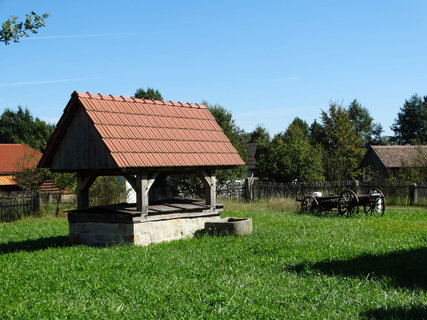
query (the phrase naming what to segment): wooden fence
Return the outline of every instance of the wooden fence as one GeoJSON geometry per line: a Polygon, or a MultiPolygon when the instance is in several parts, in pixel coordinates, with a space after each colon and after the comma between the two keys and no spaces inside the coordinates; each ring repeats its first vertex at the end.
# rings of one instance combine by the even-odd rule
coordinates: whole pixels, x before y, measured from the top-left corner
{"type": "Polygon", "coordinates": [[[338,195],[343,191],[347,189],[351,189],[358,193],[367,193],[370,188],[377,187],[383,191],[389,204],[406,205],[427,205],[427,183],[423,182],[418,184],[390,183],[365,183],[354,180],[330,182],[320,182],[304,183],[300,182],[282,183],[245,179],[244,181],[225,184],[217,188],[217,195],[219,199],[238,199],[255,200],[265,198],[279,197],[294,198],[301,198],[314,192],[320,192],[324,195],[338,195]]]}
{"type": "Polygon", "coordinates": [[[29,216],[34,214],[40,207],[40,202],[38,192],[32,193],[21,191],[17,191],[15,192],[0,192],[0,221],[4,222],[16,220],[25,216],[29,216]]]}

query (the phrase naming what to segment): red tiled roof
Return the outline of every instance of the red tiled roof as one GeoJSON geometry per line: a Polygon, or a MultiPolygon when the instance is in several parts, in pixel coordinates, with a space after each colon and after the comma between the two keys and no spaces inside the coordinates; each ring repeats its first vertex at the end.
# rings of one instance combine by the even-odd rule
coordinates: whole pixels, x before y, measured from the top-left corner
{"type": "Polygon", "coordinates": [[[419,157],[420,153],[427,154],[427,146],[423,146],[371,146],[374,151],[378,156],[383,163],[387,168],[399,168],[403,165],[412,166],[417,166],[413,163],[415,158],[419,157]]]}
{"type": "Polygon", "coordinates": [[[59,193],[59,191],[60,191],[52,180],[47,180],[43,182],[39,189],[39,192],[42,193],[59,193]]]}
{"type": "MultiPolygon", "coordinates": [[[[77,99],[89,117],[115,162],[119,168],[134,167],[180,167],[203,166],[227,166],[244,165],[243,161],[209,111],[204,105],[165,101],[161,101],[109,96],[98,94],[82,93],[74,92],[70,101],[58,125],[60,128],[65,122],[64,117],[71,117],[70,111],[74,104],[73,99],[77,99]]],[[[54,149],[60,141],[48,144],[47,153],[55,153],[54,149]]],[[[42,159],[41,166],[45,165],[50,160],[42,159]]]]}
{"type": "Polygon", "coordinates": [[[0,174],[15,173],[23,169],[35,167],[42,156],[40,152],[24,144],[0,144],[0,174]]]}

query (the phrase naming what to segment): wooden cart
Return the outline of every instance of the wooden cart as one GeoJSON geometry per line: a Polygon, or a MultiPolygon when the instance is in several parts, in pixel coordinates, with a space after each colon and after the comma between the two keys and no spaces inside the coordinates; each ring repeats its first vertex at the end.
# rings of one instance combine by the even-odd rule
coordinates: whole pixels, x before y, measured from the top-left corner
{"type": "Polygon", "coordinates": [[[354,191],[349,189],[344,191],[340,195],[322,196],[318,197],[314,196],[306,196],[305,198],[296,200],[301,202],[301,212],[315,212],[332,211],[337,210],[340,215],[345,215],[349,217],[359,213],[361,205],[365,213],[365,214],[375,216],[383,216],[386,206],[385,197],[382,191],[377,188],[370,188],[367,194],[361,194],[357,195],[354,191]]]}

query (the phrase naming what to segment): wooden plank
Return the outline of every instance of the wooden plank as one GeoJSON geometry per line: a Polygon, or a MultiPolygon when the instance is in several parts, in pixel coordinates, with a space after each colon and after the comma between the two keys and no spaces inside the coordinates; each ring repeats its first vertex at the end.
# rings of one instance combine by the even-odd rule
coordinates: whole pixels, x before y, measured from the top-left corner
{"type": "Polygon", "coordinates": [[[70,171],[100,169],[109,169],[117,167],[111,155],[91,121],[85,111],[81,107],[75,114],[52,160],[51,169],[56,170],[66,170],[70,171]]]}
{"type": "Polygon", "coordinates": [[[182,208],[177,207],[164,204],[160,204],[156,205],[151,205],[150,204],[149,209],[153,211],[153,213],[164,213],[177,212],[182,211],[182,208]]]}
{"type": "MultiPolygon", "coordinates": [[[[199,210],[204,208],[201,206],[196,204],[186,203],[167,203],[168,206],[181,209],[184,210],[199,210]]],[[[203,207],[205,208],[206,209],[210,207],[208,206],[203,207]]]]}
{"type": "Polygon", "coordinates": [[[134,223],[155,222],[156,221],[171,220],[176,219],[191,218],[215,216],[220,216],[220,214],[213,211],[214,210],[210,210],[206,212],[199,211],[195,212],[170,213],[168,214],[149,215],[142,217],[134,217],[133,220],[134,223]]]}

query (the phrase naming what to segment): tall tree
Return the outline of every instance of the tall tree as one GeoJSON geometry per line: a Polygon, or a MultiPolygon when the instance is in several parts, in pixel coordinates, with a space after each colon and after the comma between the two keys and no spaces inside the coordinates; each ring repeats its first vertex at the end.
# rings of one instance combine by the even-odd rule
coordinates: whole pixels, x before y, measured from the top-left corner
{"type": "MultiPolygon", "coordinates": [[[[243,130],[238,127],[235,122],[232,116],[232,113],[220,105],[210,105],[206,100],[201,103],[208,107],[209,110],[215,119],[222,129],[225,135],[229,138],[231,143],[235,147],[239,154],[241,158],[245,161],[247,160],[247,151],[244,144],[243,134],[243,130]]],[[[246,167],[242,166],[234,169],[226,170],[219,170],[217,175],[219,183],[222,183],[226,181],[233,181],[238,178],[243,178],[247,172],[246,167]]]]}
{"type": "Polygon", "coordinates": [[[313,146],[322,146],[326,140],[326,133],[322,125],[315,120],[314,120],[312,124],[310,126],[308,135],[310,144],[313,146]]]}
{"type": "Polygon", "coordinates": [[[284,135],[284,140],[286,147],[286,155],[289,159],[290,167],[288,181],[297,180],[306,182],[309,181],[319,181],[324,180],[321,152],[310,144],[308,136],[308,124],[297,117],[289,126],[284,135]]]}
{"type": "Polygon", "coordinates": [[[37,150],[42,151],[46,146],[48,140],[53,132],[55,126],[47,123],[38,118],[34,118],[26,107],[24,111],[21,106],[18,106],[18,110],[15,112],[7,108],[1,116],[0,119],[0,143],[23,143],[37,150]]]}
{"type": "Polygon", "coordinates": [[[17,22],[18,17],[12,16],[2,24],[2,27],[0,31],[0,42],[4,42],[6,46],[12,41],[18,43],[22,37],[29,37],[28,32],[37,33],[37,29],[46,26],[45,19],[50,15],[46,13],[40,16],[32,10],[31,14],[27,14],[25,21],[17,22]]]}
{"type": "Polygon", "coordinates": [[[348,115],[352,124],[353,124],[353,128],[356,133],[361,139],[364,146],[367,147],[370,145],[375,145],[382,144],[382,139],[381,134],[383,130],[380,123],[374,123],[368,109],[363,107],[355,98],[348,107],[348,115]]]}
{"type": "Polygon", "coordinates": [[[300,119],[299,117],[295,117],[291,124],[290,124],[285,134],[286,137],[286,133],[289,129],[289,128],[298,127],[301,129],[303,136],[308,136],[309,132],[309,127],[308,123],[304,120],[300,119]]]}
{"type": "Polygon", "coordinates": [[[261,125],[257,125],[255,129],[247,135],[248,137],[247,142],[252,143],[257,143],[258,147],[262,146],[266,146],[270,143],[271,139],[269,134],[266,128],[261,125]]]}
{"type": "Polygon", "coordinates": [[[137,89],[134,95],[135,98],[143,99],[156,100],[163,101],[163,98],[161,94],[158,90],[154,90],[153,88],[148,87],[146,91],[142,88],[137,89]]]}
{"type": "Polygon", "coordinates": [[[361,139],[357,135],[351,122],[346,109],[340,105],[334,102],[330,102],[328,113],[322,110],[322,124],[326,137],[323,143],[324,151],[323,161],[326,178],[331,181],[336,180],[352,179],[356,178],[359,173],[358,166],[364,152],[361,139]]]}
{"type": "Polygon", "coordinates": [[[273,181],[282,182],[290,182],[295,180],[304,181],[319,181],[324,179],[320,151],[314,147],[310,145],[308,135],[308,124],[296,117],[284,133],[276,134],[267,149],[257,161],[260,178],[267,178],[273,181]]]}
{"type": "Polygon", "coordinates": [[[421,97],[415,94],[409,100],[405,100],[405,102],[399,113],[397,118],[391,128],[394,131],[395,139],[398,143],[403,145],[408,144],[427,144],[427,96],[421,97]]]}

